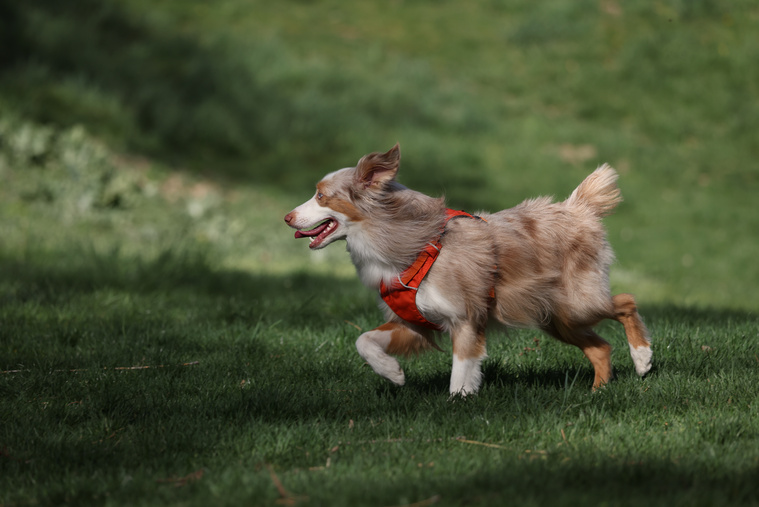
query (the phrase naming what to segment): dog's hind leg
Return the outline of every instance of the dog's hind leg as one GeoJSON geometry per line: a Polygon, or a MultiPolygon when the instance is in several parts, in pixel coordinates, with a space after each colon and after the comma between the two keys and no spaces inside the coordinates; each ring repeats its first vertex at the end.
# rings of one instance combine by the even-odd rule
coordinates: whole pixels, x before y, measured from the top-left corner
{"type": "Polygon", "coordinates": [[[558,339],[568,344],[574,345],[581,349],[584,354],[594,367],[595,375],[593,385],[593,390],[597,389],[610,381],[613,375],[611,361],[611,352],[612,348],[610,344],[588,327],[576,328],[571,328],[556,322],[543,328],[548,333],[558,339]]]}
{"type": "Polygon", "coordinates": [[[453,350],[453,361],[450,385],[450,394],[464,396],[477,393],[481,385],[482,379],[481,364],[486,355],[486,340],[484,326],[477,327],[465,321],[452,330],[451,335],[453,350]]]}
{"type": "Polygon", "coordinates": [[[419,333],[399,322],[389,322],[371,331],[366,332],[359,336],[356,345],[359,354],[372,368],[379,375],[400,386],[405,385],[405,375],[399,363],[392,355],[402,355],[406,356],[420,353],[436,346],[430,337],[419,333]]]}
{"type": "Polygon", "coordinates": [[[612,298],[614,306],[614,319],[623,324],[629,345],[632,358],[637,372],[640,377],[644,375],[652,368],[652,352],[649,333],[639,314],[638,315],[636,304],[633,296],[629,294],[619,294],[612,298]]]}

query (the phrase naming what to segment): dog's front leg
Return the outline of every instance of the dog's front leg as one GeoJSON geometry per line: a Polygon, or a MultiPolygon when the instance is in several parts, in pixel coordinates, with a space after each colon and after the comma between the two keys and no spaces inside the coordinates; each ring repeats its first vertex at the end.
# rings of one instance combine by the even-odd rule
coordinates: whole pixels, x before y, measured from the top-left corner
{"type": "Polygon", "coordinates": [[[360,335],[356,343],[357,350],[361,356],[372,368],[379,375],[400,386],[405,385],[405,376],[398,361],[390,354],[401,355],[408,355],[421,352],[433,346],[428,338],[399,322],[389,322],[377,328],[360,335]]]}
{"type": "Polygon", "coordinates": [[[477,393],[481,385],[482,379],[481,364],[486,355],[484,326],[476,326],[469,322],[464,322],[455,327],[451,333],[453,349],[453,361],[450,385],[450,396],[464,396],[477,393]]]}

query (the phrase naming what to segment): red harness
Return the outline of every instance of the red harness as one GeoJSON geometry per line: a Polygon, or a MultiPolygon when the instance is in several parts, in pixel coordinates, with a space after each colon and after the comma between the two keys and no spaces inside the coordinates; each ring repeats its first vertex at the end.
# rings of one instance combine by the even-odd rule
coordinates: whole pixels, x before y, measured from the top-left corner
{"type": "MultiPolygon", "coordinates": [[[[388,289],[383,280],[380,286],[380,295],[385,302],[393,311],[397,315],[405,321],[435,330],[443,330],[440,326],[426,320],[419,311],[416,304],[416,297],[419,286],[436,260],[440,252],[442,233],[438,238],[428,244],[409,268],[402,272],[388,289]]],[[[462,217],[485,220],[481,218],[462,211],[446,209],[446,216],[443,229],[453,217],[462,217]]]]}

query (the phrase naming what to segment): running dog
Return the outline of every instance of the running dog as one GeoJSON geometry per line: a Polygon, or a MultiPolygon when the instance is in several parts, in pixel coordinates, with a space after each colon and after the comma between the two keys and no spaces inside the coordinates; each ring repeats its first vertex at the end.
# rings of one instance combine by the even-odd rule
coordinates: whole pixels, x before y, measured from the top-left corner
{"type": "Polygon", "coordinates": [[[396,181],[400,163],[400,149],[397,144],[386,153],[371,153],[360,159],[356,167],[344,168],[326,175],[316,186],[315,196],[286,215],[284,221],[295,230],[295,238],[310,238],[310,249],[320,249],[338,240],[345,240],[349,254],[364,285],[378,291],[387,323],[360,335],[356,343],[358,352],[377,374],[400,386],[405,383],[405,374],[394,356],[416,354],[437,347],[436,331],[450,333],[453,355],[450,394],[464,396],[478,392],[482,381],[481,364],[486,355],[486,327],[492,319],[510,327],[536,327],[563,342],[579,347],[595,368],[594,391],[612,379],[611,345],[592,330],[603,319],[615,319],[623,325],[636,371],[641,377],[651,369],[652,353],[649,334],[638,313],[632,294],[610,295],[609,268],[614,256],[600,219],[610,214],[621,200],[616,171],[604,164],[587,177],[563,203],[543,197],[528,200],[508,210],[475,215],[447,209],[444,201],[409,189],[396,181]]]}

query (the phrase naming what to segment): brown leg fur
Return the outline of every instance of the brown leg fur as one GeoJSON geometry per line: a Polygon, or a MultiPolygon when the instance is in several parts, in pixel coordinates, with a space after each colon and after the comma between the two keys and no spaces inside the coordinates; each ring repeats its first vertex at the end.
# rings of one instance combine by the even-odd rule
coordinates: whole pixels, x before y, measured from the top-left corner
{"type": "Polygon", "coordinates": [[[390,331],[390,340],[385,350],[386,353],[393,355],[407,356],[416,355],[431,349],[435,349],[440,350],[430,335],[423,335],[402,324],[395,322],[388,322],[375,329],[377,331],[390,331]]]}
{"type": "Polygon", "coordinates": [[[612,377],[611,354],[612,347],[609,343],[589,328],[571,328],[567,326],[556,323],[544,328],[547,333],[565,343],[576,346],[581,349],[584,354],[589,360],[594,367],[595,375],[593,386],[593,390],[597,389],[610,381],[612,377]]]}
{"type": "Polygon", "coordinates": [[[629,294],[620,294],[613,297],[614,313],[613,318],[623,324],[630,348],[630,352],[638,375],[643,376],[651,369],[652,363],[652,353],[649,333],[638,313],[634,298],[629,294]]]}
{"type": "Polygon", "coordinates": [[[453,353],[461,359],[468,359],[481,358],[486,355],[486,338],[484,326],[472,326],[467,323],[466,325],[461,325],[451,333],[452,345],[453,353]]]}
{"type": "Polygon", "coordinates": [[[649,334],[637,311],[636,303],[633,296],[629,294],[618,294],[612,298],[614,306],[614,319],[623,324],[629,344],[634,348],[645,347],[650,347],[649,334]]]}
{"type": "MultiPolygon", "coordinates": [[[[595,372],[593,387],[594,391],[606,383],[612,378],[611,356],[611,345],[589,327],[585,326],[572,327],[557,319],[542,329],[559,340],[580,348],[593,365],[595,372]]],[[[613,313],[607,317],[613,319],[623,324],[637,373],[641,376],[650,371],[652,354],[648,331],[638,313],[634,298],[629,294],[620,294],[612,297],[613,313]]]]}

